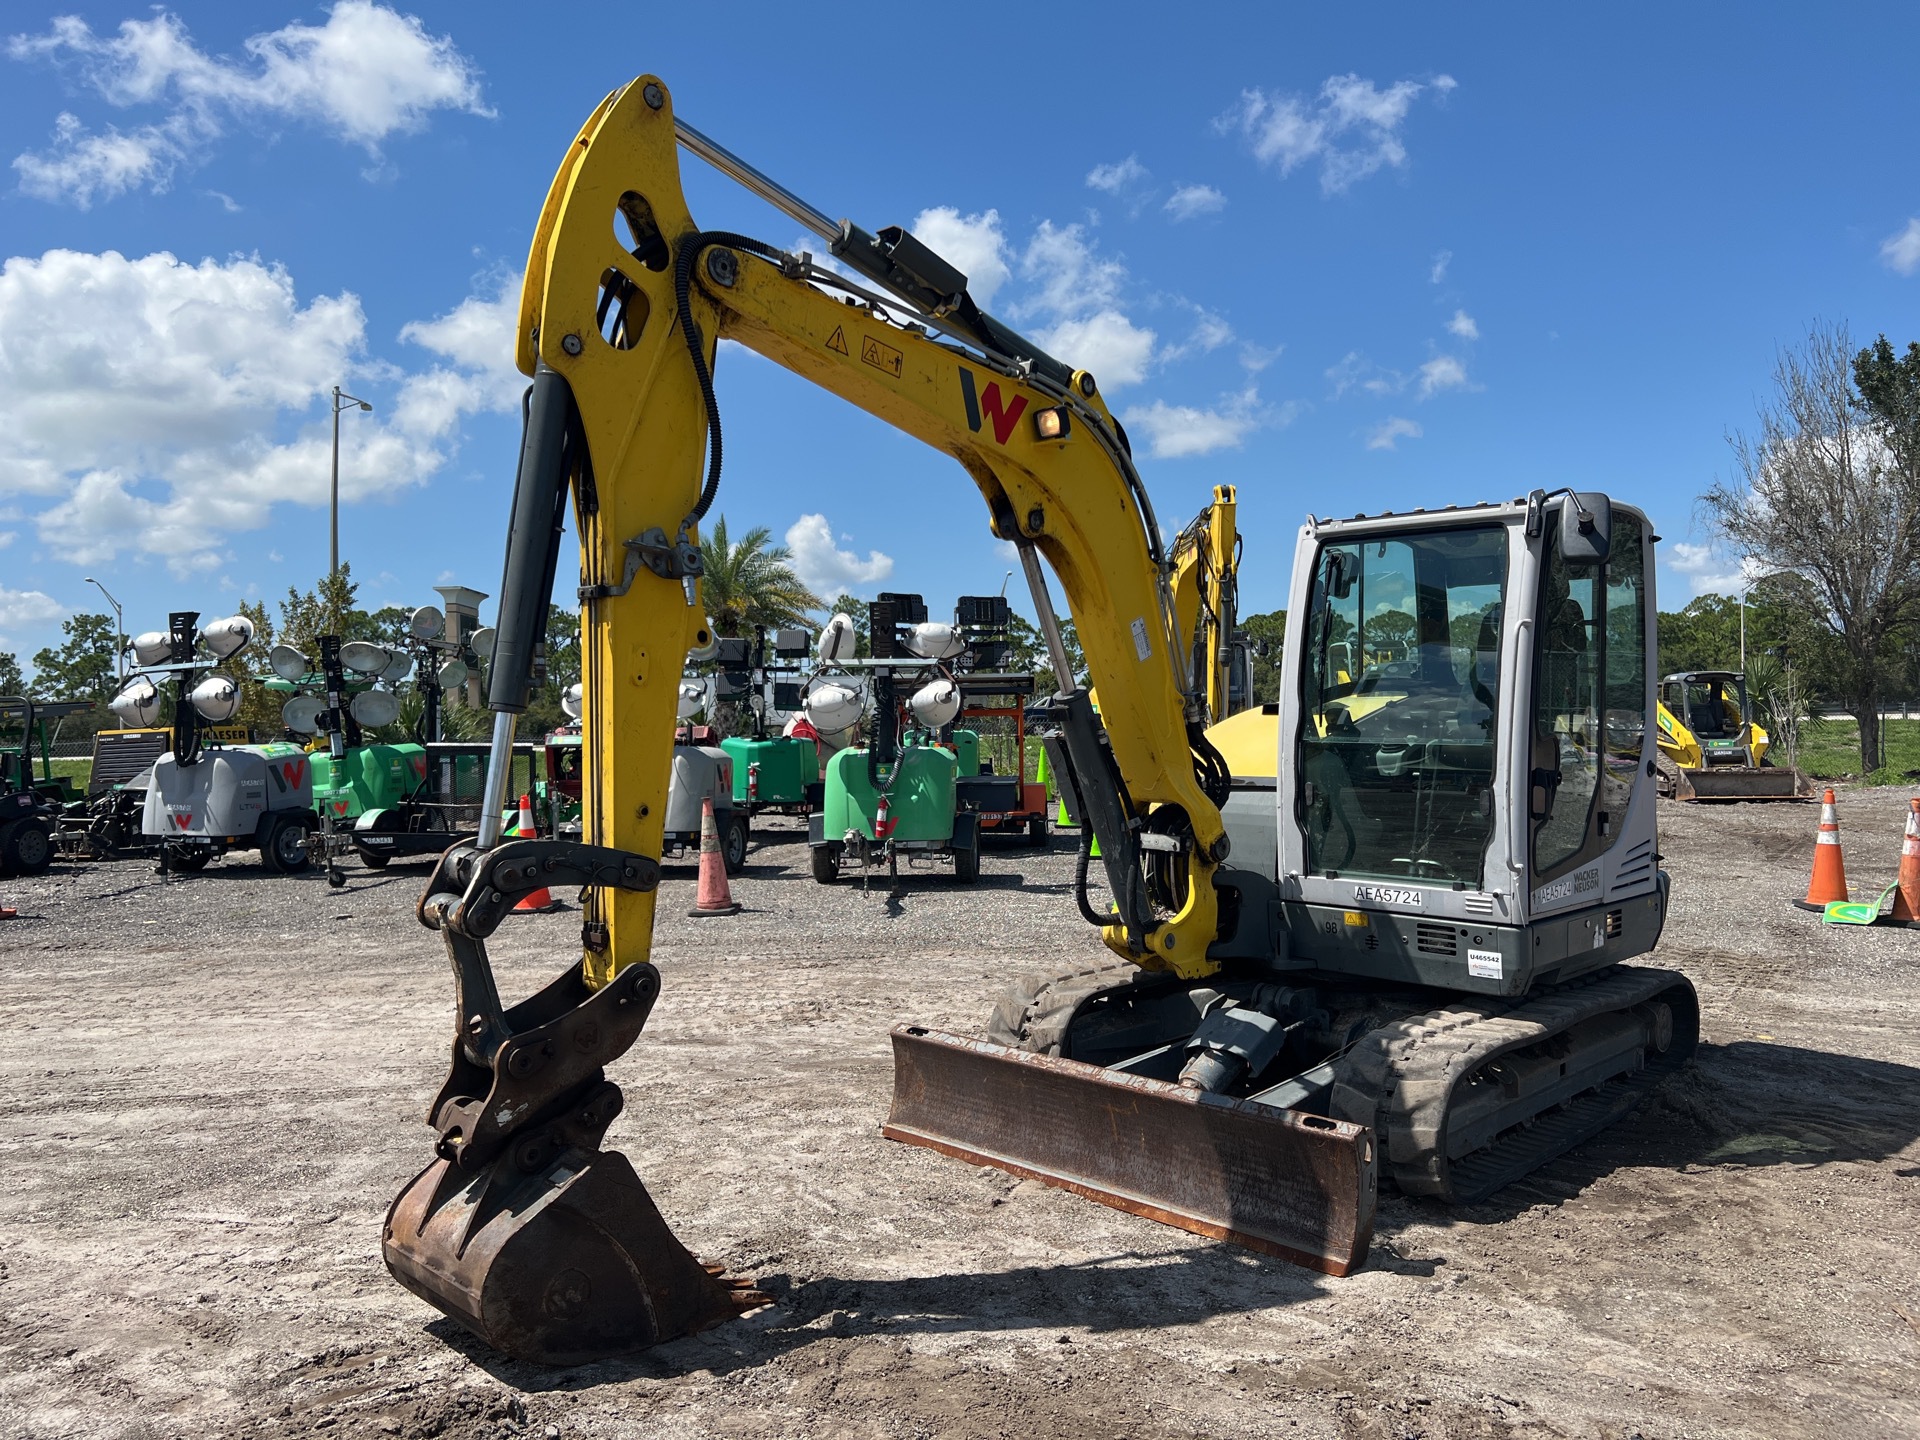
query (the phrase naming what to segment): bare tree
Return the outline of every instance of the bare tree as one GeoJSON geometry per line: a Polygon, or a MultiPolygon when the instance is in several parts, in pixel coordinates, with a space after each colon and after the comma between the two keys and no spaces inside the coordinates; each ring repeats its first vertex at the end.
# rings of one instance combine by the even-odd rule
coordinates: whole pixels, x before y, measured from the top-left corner
{"type": "Polygon", "coordinates": [[[1920,477],[1897,461],[1872,413],[1862,407],[1853,382],[1855,359],[1846,326],[1815,324],[1801,349],[1781,351],[1775,368],[1773,397],[1760,406],[1756,430],[1730,434],[1736,473],[1732,480],[1718,480],[1702,498],[1704,512],[1726,543],[1772,572],[1798,574],[1811,582],[1825,612],[1817,617],[1838,641],[1836,673],[1823,677],[1859,722],[1863,774],[1873,771],[1881,755],[1880,709],[1888,639],[1903,623],[1920,618],[1920,477]]]}

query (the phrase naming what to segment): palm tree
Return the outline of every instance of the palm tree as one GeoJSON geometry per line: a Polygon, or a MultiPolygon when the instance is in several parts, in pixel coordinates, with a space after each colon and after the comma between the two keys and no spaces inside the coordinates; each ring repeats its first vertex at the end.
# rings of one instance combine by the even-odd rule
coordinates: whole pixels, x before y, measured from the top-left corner
{"type": "Polygon", "coordinates": [[[701,593],[716,635],[742,636],[756,626],[774,627],[805,622],[807,612],[824,608],[825,602],[802,583],[788,563],[792,554],[787,546],[770,544],[771,530],[763,526],[752,529],[736,544],[730,544],[724,515],[699,542],[704,565],[701,593]]]}

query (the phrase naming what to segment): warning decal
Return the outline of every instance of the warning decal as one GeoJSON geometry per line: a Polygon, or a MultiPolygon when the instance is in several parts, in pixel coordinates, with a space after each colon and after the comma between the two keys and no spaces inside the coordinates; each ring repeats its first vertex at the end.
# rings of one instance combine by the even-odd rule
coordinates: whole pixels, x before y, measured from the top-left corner
{"type": "Polygon", "coordinates": [[[843,327],[837,326],[825,344],[827,348],[844,356],[849,354],[843,327]]]}
{"type": "Polygon", "coordinates": [[[869,337],[863,338],[861,359],[867,364],[883,371],[897,379],[901,376],[903,368],[903,355],[900,351],[869,337]]]}

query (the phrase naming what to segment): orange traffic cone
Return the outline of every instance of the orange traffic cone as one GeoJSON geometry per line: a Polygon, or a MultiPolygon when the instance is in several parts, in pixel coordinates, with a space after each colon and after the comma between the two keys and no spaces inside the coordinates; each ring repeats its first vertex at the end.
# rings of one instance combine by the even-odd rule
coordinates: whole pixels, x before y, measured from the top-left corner
{"type": "MultiPolygon", "coordinates": [[[[543,886],[531,892],[514,906],[514,913],[544,913],[562,908],[560,903],[552,894],[549,888],[543,886]]],[[[520,799],[519,816],[514,831],[516,838],[533,839],[537,834],[531,795],[523,794],[520,799]]]]}
{"type": "Polygon", "coordinates": [[[1904,837],[1896,892],[1890,918],[1901,921],[1920,922],[1920,797],[1910,799],[1910,810],[1904,837]]]}
{"type": "Polygon", "coordinates": [[[1809,887],[1803,907],[1818,910],[1830,902],[1848,900],[1848,891],[1840,842],[1834,791],[1830,788],[1824,791],[1819,829],[1809,887]]]}
{"type": "Polygon", "coordinates": [[[703,798],[698,888],[696,905],[688,914],[694,918],[731,915],[742,909],[730,896],[712,797],[703,798]]]}

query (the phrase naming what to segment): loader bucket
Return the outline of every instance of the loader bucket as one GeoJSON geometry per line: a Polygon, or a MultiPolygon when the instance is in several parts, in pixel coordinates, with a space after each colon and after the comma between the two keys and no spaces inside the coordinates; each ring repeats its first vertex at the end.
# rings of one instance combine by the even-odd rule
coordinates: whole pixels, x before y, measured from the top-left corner
{"type": "Polygon", "coordinates": [[[511,1153],[470,1177],[439,1159],[397,1197],[387,1217],[382,1250],[390,1271],[406,1288],[464,1325],[503,1355],[545,1365],[575,1365],[635,1351],[709,1327],[766,1302],[766,1297],[720,1277],[718,1266],[703,1265],[676,1240],[626,1158],[619,1153],[567,1148],[529,1174],[511,1153]]]}
{"type": "Polygon", "coordinates": [[[1700,800],[1811,800],[1813,796],[1811,780],[1795,768],[1768,766],[1712,766],[1684,771],[1691,794],[1683,794],[1678,798],[1700,800]]]}
{"type": "Polygon", "coordinates": [[[884,1136],[1052,1185],[1121,1210],[1279,1257],[1331,1275],[1344,1275],[1364,1261],[1376,1203],[1376,1165],[1371,1132],[1365,1127],[1230,1098],[1069,1060],[905,1025],[892,1030],[896,1086],[884,1136]]]}

